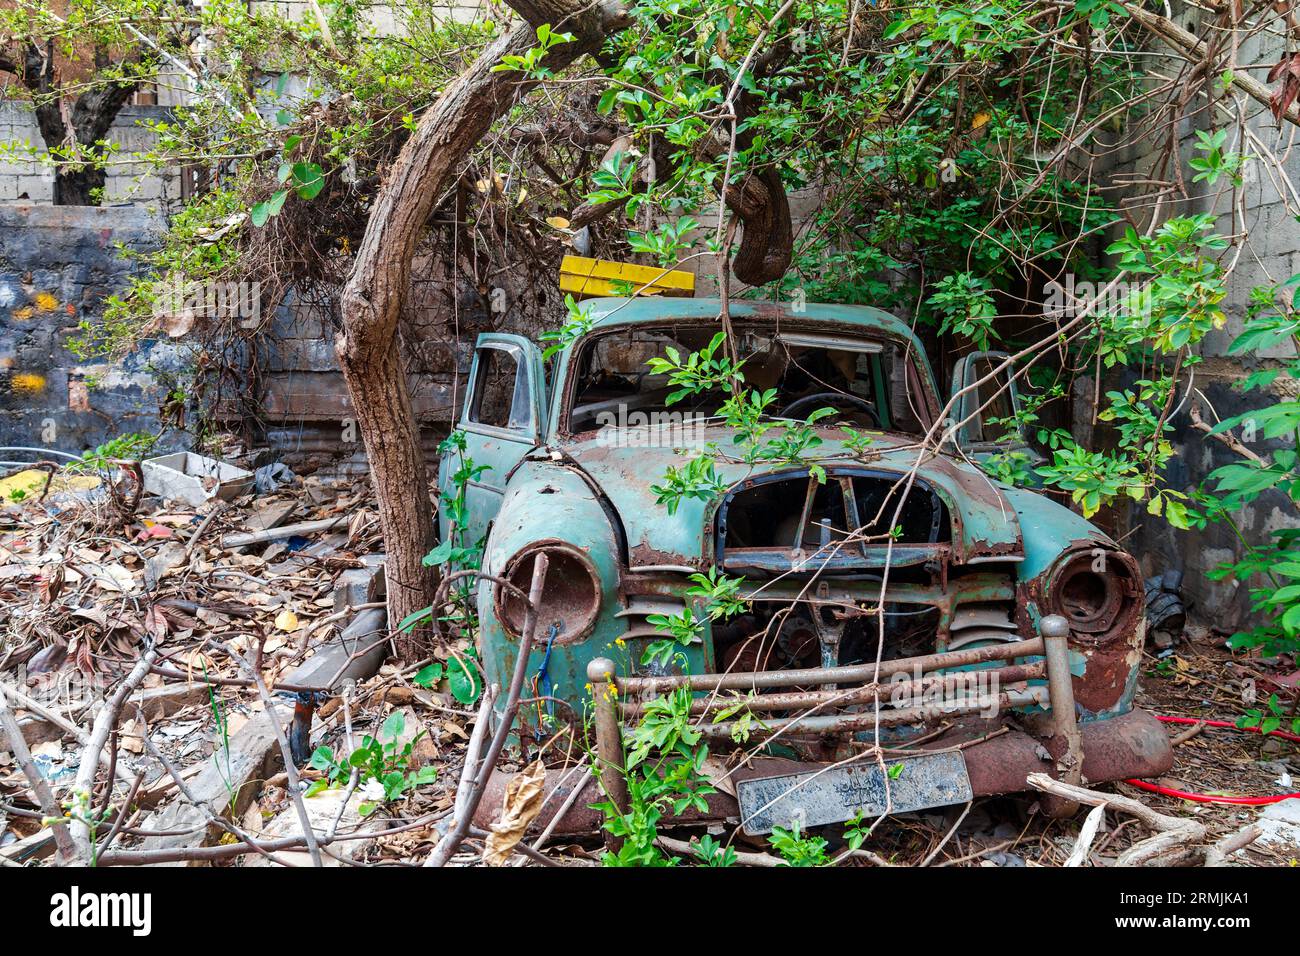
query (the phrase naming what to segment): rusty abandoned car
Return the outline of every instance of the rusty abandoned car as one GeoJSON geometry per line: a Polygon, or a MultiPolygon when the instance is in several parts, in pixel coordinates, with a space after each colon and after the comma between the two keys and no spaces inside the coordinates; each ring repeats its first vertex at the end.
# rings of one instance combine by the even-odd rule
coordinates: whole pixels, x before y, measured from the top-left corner
{"type": "MultiPolygon", "coordinates": [[[[591,299],[586,327],[556,354],[548,377],[540,348],[518,335],[484,334],[477,344],[461,420],[468,457],[483,470],[464,490],[469,539],[486,541],[476,593],[482,661],[488,682],[507,686],[516,664],[534,561],[548,556],[527,673],[539,679],[536,703],[520,712],[524,745],[591,715],[600,760],[618,762],[620,726],[635,721],[647,698],[686,685],[713,752],[744,751],[725,787],[694,819],[736,819],[753,835],[797,819],[810,826],[850,820],[856,814],[923,809],[1027,789],[1026,776],[1039,770],[1074,783],[1159,775],[1173,763],[1168,737],[1153,716],[1133,707],[1144,636],[1141,575],[1136,561],[1082,517],[1042,494],[997,483],[975,463],[1000,448],[983,423],[1008,414],[1016,389],[989,352],[959,360],[949,410],[919,341],[904,323],[876,308],[732,302],[729,318],[747,386],[777,390],[777,417],[802,424],[815,409],[832,408],[811,426],[821,440],[803,461],[748,463],[728,454],[734,435],[715,417],[722,397],[705,392],[668,405],[669,384],[646,363],[673,348],[680,356],[706,347],[720,327],[717,300],[591,299]],[[699,640],[647,661],[646,649],[664,637],[656,623],[689,607],[690,575],[712,571],[742,580],[743,613],[703,623],[699,640]],[[717,493],[682,497],[670,512],[653,490],[671,466],[682,468],[713,441],[717,493]],[[737,700],[752,714],[744,748],[732,743],[737,700]],[[852,757],[875,742],[891,748],[890,767],[852,757]],[[925,436],[952,433],[941,446],[925,436]]],[[[559,831],[595,830],[597,791],[569,803],[559,831]]],[[[574,784],[551,771],[539,826],[549,822],[574,784]]],[[[603,782],[616,802],[622,796],[614,773],[603,782]]],[[[1049,814],[1073,810],[1048,797],[1049,814]]]]}

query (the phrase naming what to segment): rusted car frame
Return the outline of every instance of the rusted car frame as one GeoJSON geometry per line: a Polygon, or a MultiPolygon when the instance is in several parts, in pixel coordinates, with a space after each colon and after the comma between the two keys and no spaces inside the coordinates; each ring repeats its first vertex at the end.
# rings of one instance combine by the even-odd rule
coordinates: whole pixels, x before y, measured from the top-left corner
{"type": "MultiPolygon", "coordinates": [[[[521,716],[520,743],[541,741],[566,722],[579,727],[591,701],[600,760],[619,763],[621,725],[638,718],[647,697],[686,686],[700,730],[725,750],[735,725],[716,716],[742,699],[753,715],[742,759],[726,771],[731,783],[698,818],[735,819],[756,833],[814,793],[823,818],[870,806],[882,783],[866,765],[877,742],[917,764],[913,803],[1021,791],[1032,771],[1091,782],[1163,773],[1173,761],[1167,737],[1155,719],[1132,706],[1144,635],[1138,565],[1113,542],[1070,510],[1034,492],[1000,486],[963,458],[992,450],[984,440],[933,450],[917,438],[941,413],[934,377],[916,336],[893,316],[865,307],[734,303],[731,322],[760,345],[780,341],[788,356],[783,382],[799,360],[848,375],[862,390],[845,407],[867,406],[880,425],[870,451],[849,449],[843,427],[818,427],[823,483],[803,465],[717,464],[727,491],[709,500],[685,502],[673,516],[656,504],[650,486],[693,453],[684,448],[609,444],[593,429],[573,429],[570,421],[616,405],[622,395],[651,408],[655,395],[632,370],[635,361],[665,336],[691,341],[715,325],[719,304],[710,300],[594,300],[591,329],[557,356],[549,381],[537,347],[521,337],[494,334],[479,340],[460,426],[469,435],[468,455],[490,469],[470,492],[472,534],[485,536],[484,572],[526,584],[535,555],[545,552],[551,565],[540,612],[549,634],[527,661],[537,683],[533,706],[521,716]],[[643,665],[643,651],[660,635],[649,619],[687,607],[689,575],[713,568],[746,578],[750,611],[737,623],[708,622],[699,645],[683,648],[673,667],[643,665]],[[506,411],[484,421],[487,368],[506,368],[506,411]],[[762,814],[746,813],[744,793],[772,793],[758,784],[791,779],[789,804],[768,799],[762,814]],[[884,512],[900,514],[901,541],[869,531],[884,512]],[[831,775],[835,789],[808,783],[831,775]]],[[[489,681],[500,682],[514,667],[524,608],[519,599],[486,577],[477,590],[482,658],[489,681]]],[[[561,832],[594,828],[595,783],[556,772],[539,826],[566,806],[561,832]]],[[[706,421],[702,439],[728,439],[726,431],[706,421]]],[[[603,785],[619,800],[618,774],[603,774],[603,785]]],[[[772,345],[758,359],[779,367],[779,350],[772,345]]],[[[655,438],[654,423],[626,431],[655,438]]],[[[972,380],[960,364],[954,382],[972,380]]],[[[1051,813],[1074,809],[1048,800],[1051,813]]]]}

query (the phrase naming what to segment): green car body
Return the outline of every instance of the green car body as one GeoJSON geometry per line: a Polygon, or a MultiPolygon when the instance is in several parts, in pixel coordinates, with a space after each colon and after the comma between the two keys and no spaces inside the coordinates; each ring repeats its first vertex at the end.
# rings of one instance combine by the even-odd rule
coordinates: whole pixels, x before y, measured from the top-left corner
{"type": "MultiPolygon", "coordinates": [[[[734,328],[777,328],[794,335],[876,340],[908,357],[909,394],[923,397],[922,419],[952,418],[955,440],[924,454],[915,436],[875,430],[865,450],[843,427],[813,425],[821,441],[800,464],[719,460],[715,468],[726,493],[682,499],[671,515],[652,490],[670,466],[684,468],[699,449],[664,447],[665,442],[612,442],[598,432],[570,432],[577,358],[585,344],[603,333],[673,323],[718,323],[717,300],[639,298],[586,301],[589,329],[556,354],[549,382],[539,348],[524,338],[494,333],[480,337],[460,422],[474,466],[488,466],[464,491],[470,519],[460,533],[484,541],[483,572],[518,577],[519,556],[542,547],[555,556],[549,573],[583,578],[551,605],[568,621],[540,620],[528,667],[534,703],[521,714],[523,733],[540,738],[562,721],[579,722],[590,699],[587,667],[594,658],[610,658],[620,675],[712,674],[737,664],[721,660],[707,619],[699,642],[681,647],[670,665],[641,663],[648,647],[664,635],[647,619],[690,607],[690,575],[755,561],[765,600],[801,601],[813,579],[822,600],[886,608],[918,608],[936,622],[930,654],[959,646],[1035,637],[1044,614],[1064,614],[1074,620],[1068,650],[1078,720],[1110,755],[1096,758],[1093,780],[1142,773],[1166,764],[1168,745],[1156,722],[1133,708],[1144,635],[1141,576],[1133,559],[1084,518],[1043,494],[998,484],[972,463],[996,449],[965,434],[978,388],[946,405],[919,340],[903,322],[880,310],[862,306],[733,302],[728,309],[734,328]],[[805,554],[725,550],[728,500],[772,480],[816,492],[807,476],[812,464],[820,464],[849,497],[856,481],[890,479],[924,488],[949,525],[937,541],[864,544],[852,554],[809,563],[805,554]],[[485,425],[474,412],[488,365],[515,370],[509,422],[485,425]],[[1007,615],[1003,635],[986,627],[960,630],[971,619],[985,620],[991,607],[1007,615]],[[1092,600],[1107,607],[1100,617],[1090,618],[1092,600]],[[886,564],[900,583],[880,582],[886,564]]],[[[518,621],[509,628],[510,594],[485,576],[475,591],[480,622],[479,650],[487,682],[508,686],[518,651],[518,621]]],[[[730,445],[731,433],[707,421],[695,438],[730,445]]],[[[1032,728],[1041,701],[1001,717],[1032,728]]],[[[965,361],[954,373],[955,383],[970,385],[973,364],[965,361]]],[[[448,458],[439,473],[444,492],[458,462],[448,458]]],[[[975,787],[993,791],[1023,789],[1000,780],[975,787]]],[[[836,666],[835,650],[822,645],[822,665],[836,666]]],[[[630,432],[650,435],[653,423],[630,432]]]]}

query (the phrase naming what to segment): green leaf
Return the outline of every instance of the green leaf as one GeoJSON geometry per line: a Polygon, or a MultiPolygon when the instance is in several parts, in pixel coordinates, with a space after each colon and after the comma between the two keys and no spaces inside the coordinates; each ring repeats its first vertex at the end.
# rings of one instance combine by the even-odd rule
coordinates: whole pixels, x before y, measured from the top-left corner
{"type": "Polygon", "coordinates": [[[400,737],[405,728],[405,718],[402,710],[394,710],[387,718],[382,726],[380,733],[380,738],[389,741],[393,741],[400,737]]]}
{"type": "Polygon", "coordinates": [[[476,671],[471,665],[468,669],[462,660],[467,659],[472,662],[472,658],[454,659],[448,663],[448,677],[450,690],[454,698],[462,704],[467,705],[472,704],[478,697],[481,692],[482,686],[476,671]]]}
{"type": "Polygon", "coordinates": [[[435,662],[426,666],[416,673],[412,680],[415,685],[424,688],[430,688],[442,679],[445,673],[444,665],[440,662],[435,662]]]}
{"type": "Polygon", "coordinates": [[[322,772],[327,771],[334,765],[334,756],[332,750],[327,746],[321,746],[314,751],[310,759],[309,766],[322,772]]]}
{"type": "Polygon", "coordinates": [[[426,567],[432,567],[441,565],[449,561],[455,547],[455,542],[449,539],[440,543],[432,550],[422,558],[422,565],[426,567]]]}
{"type": "Polygon", "coordinates": [[[397,629],[399,633],[405,633],[424,620],[428,619],[432,620],[432,606],[412,613],[406,616],[399,624],[397,629]]]}
{"type": "Polygon", "coordinates": [[[250,218],[255,227],[260,228],[272,217],[278,215],[282,208],[288,193],[286,189],[280,189],[268,200],[255,204],[250,211],[250,218]]]}
{"type": "Polygon", "coordinates": [[[294,179],[297,184],[296,191],[301,199],[310,200],[320,193],[324,187],[323,171],[317,163],[294,163],[292,169],[294,179]]]}

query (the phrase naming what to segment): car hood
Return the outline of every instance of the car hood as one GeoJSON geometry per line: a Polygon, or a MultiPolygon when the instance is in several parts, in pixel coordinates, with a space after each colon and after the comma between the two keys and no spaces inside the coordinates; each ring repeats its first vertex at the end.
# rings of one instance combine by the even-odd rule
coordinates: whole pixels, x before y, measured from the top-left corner
{"type": "MultiPolygon", "coordinates": [[[[672,516],[650,488],[662,484],[669,466],[683,468],[706,442],[717,442],[720,449],[732,447],[732,430],[720,426],[695,430],[693,449],[663,447],[672,441],[660,427],[621,430],[612,440],[607,433],[592,433],[555,442],[550,449],[583,472],[614,508],[626,532],[629,567],[702,567],[708,550],[706,525],[711,526],[718,500],[683,499],[672,516]]],[[[1023,554],[1021,529],[1017,513],[998,484],[975,468],[945,455],[926,453],[916,475],[944,499],[953,518],[952,557],[956,563],[1022,560],[1023,554]]],[[[919,450],[914,439],[873,432],[874,441],[866,454],[856,455],[843,444],[845,433],[838,428],[815,428],[823,443],[804,455],[805,462],[819,464],[832,474],[839,468],[864,468],[906,476],[916,466],[919,450]]],[[[716,460],[715,469],[729,487],[754,477],[781,472],[797,473],[808,469],[784,464],[749,465],[716,460]]]]}

